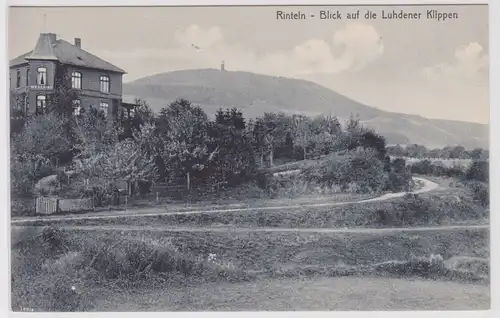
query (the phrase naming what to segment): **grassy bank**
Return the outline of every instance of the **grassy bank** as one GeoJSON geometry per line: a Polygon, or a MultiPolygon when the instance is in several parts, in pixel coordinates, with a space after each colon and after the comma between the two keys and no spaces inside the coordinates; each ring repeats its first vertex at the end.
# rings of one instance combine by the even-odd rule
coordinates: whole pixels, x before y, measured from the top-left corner
{"type": "Polygon", "coordinates": [[[161,226],[221,226],[295,228],[326,228],[349,227],[382,227],[423,226],[449,224],[466,221],[476,222],[489,219],[489,208],[481,207],[464,197],[460,198],[454,194],[447,196],[421,195],[417,196],[411,195],[389,201],[371,202],[360,204],[348,204],[336,206],[330,206],[287,208],[264,210],[233,211],[212,213],[174,214],[168,214],[153,216],[119,217],[107,219],[70,220],[48,221],[37,221],[36,226],[50,223],[57,224],[88,225],[110,225],[114,224],[144,226],[148,225],[161,226]]]}
{"type": "Polygon", "coordinates": [[[12,250],[12,297],[14,310],[25,308],[60,311],[87,310],[92,309],[98,295],[97,290],[119,288],[150,288],[154,286],[177,286],[192,287],[214,282],[236,283],[258,279],[274,279],[278,277],[359,276],[417,277],[466,281],[488,280],[488,261],[481,261],[479,266],[464,270],[463,261],[457,263],[456,257],[488,259],[489,232],[485,230],[465,230],[445,232],[403,233],[386,235],[362,234],[259,233],[201,233],[99,232],[74,231],[69,233],[46,229],[40,236],[18,243],[12,250]]]}

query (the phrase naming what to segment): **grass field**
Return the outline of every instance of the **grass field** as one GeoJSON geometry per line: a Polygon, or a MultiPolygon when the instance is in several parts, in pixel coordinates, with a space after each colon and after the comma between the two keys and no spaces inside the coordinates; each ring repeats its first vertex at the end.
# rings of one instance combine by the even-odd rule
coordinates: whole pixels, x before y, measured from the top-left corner
{"type": "Polygon", "coordinates": [[[392,232],[374,231],[360,233],[282,232],[251,232],[257,228],[311,228],[421,226],[456,223],[474,223],[487,222],[490,209],[476,205],[468,189],[456,180],[448,178],[432,178],[441,185],[438,190],[417,196],[409,196],[388,201],[325,207],[282,208],[270,211],[240,211],[93,220],[66,221],[65,225],[98,225],[92,232],[84,228],[60,231],[56,229],[45,230],[39,227],[29,227],[25,239],[13,239],[11,258],[13,310],[25,309],[58,311],[195,310],[306,310],[485,309],[489,307],[489,228],[465,229],[392,232]],[[250,231],[188,232],[148,231],[146,226],[167,227],[246,227],[250,231]],[[137,226],[137,231],[98,229],[103,225],[137,226]]]}
{"type": "Polygon", "coordinates": [[[192,287],[187,291],[185,287],[140,289],[125,291],[104,291],[96,304],[95,310],[102,311],[321,311],[330,310],[353,311],[404,310],[484,310],[490,308],[490,291],[488,286],[420,280],[405,280],[401,279],[342,277],[329,278],[317,277],[318,278],[260,280],[235,284],[216,283],[192,287]]]}
{"type": "Polygon", "coordinates": [[[150,310],[168,309],[177,310],[225,308],[245,309],[261,302],[264,309],[274,304],[264,298],[286,287],[289,293],[303,294],[305,300],[294,307],[330,309],[336,302],[325,302],[335,298],[344,290],[359,294],[367,288],[373,291],[357,297],[367,297],[392,279],[399,288],[381,291],[390,306],[401,306],[405,297],[417,302],[412,306],[433,306],[439,303],[430,299],[428,291],[423,292],[417,288],[436,286],[437,297],[448,297],[449,306],[467,305],[458,300],[475,295],[482,299],[480,304],[470,306],[486,306],[489,271],[489,230],[430,231],[423,233],[365,234],[291,233],[193,233],[94,231],[73,231],[61,234],[59,252],[54,252],[54,242],[49,249],[38,236],[29,242],[24,241],[13,248],[12,268],[13,278],[13,301],[15,308],[58,309],[62,303],[80,310],[123,310],[147,306],[149,301],[150,310]],[[197,298],[198,304],[191,306],[187,298],[174,301],[181,291],[193,296],[215,289],[226,290],[220,295],[233,295],[224,302],[222,296],[213,295],[197,298]],[[462,282],[462,294],[449,280],[462,282]],[[428,258],[433,255],[440,255],[443,260],[436,263],[428,258]],[[418,277],[428,279],[421,283],[411,283],[418,277]],[[465,267],[472,259],[480,265],[465,267]],[[444,295],[446,289],[454,291],[455,295],[444,295]],[[309,286],[317,286],[308,292],[303,291],[309,286]],[[67,290],[75,285],[78,293],[67,290]],[[126,294],[116,288],[130,290],[126,294]],[[265,290],[256,293],[255,288],[265,290]],[[382,275],[386,280],[376,279],[382,275]]]}
{"type": "Polygon", "coordinates": [[[407,260],[413,256],[428,256],[432,254],[442,255],[445,260],[455,256],[463,256],[485,258],[489,258],[489,230],[478,229],[476,230],[460,230],[444,232],[437,230],[423,233],[410,231],[406,233],[384,234],[371,233],[365,234],[291,233],[270,233],[254,232],[242,233],[228,232],[206,233],[130,232],[122,233],[115,231],[87,232],[83,231],[76,235],[91,235],[95,241],[115,241],[118,237],[122,239],[141,240],[146,236],[153,239],[159,244],[173,244],[182,252],[203,255],[215,254],[218,259],[233,263],[238,268],[252,271],[256,270],[278,268],[287,268],[291,266],[322,266],[326,264],[332,266],[340,264],[349,265],[366,265],[395,260],[407,260]]]}

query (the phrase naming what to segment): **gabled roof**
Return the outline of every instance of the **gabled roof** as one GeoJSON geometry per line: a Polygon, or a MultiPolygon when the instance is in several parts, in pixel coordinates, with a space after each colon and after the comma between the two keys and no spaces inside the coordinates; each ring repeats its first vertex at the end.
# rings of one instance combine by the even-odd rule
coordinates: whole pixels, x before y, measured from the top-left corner
{"type": "Polygon", "coordinates": [[[88,52],[79,47],[61,39],[55,40],[55,34],[41,34],[38,40],[34,50],[17,57],[9,62],[10,67],[25,64],[31,59],[52,60],[56,60],[64,64],[74,65],[77,66],[104,70],[121,73],[126,73],[124,70],[88,52]]]}

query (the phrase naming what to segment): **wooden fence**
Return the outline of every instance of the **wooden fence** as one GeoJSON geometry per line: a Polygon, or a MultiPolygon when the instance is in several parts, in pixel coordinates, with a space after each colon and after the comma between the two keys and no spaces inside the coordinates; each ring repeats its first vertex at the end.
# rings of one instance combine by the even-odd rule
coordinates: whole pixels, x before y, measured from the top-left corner
{"type": "Polygon", "coordinates": [[[59,212],[77,212],[90,211],[94,210],[94,204],[92,198],[75,199],[63,199],[48,197],[38,197],[36,200],[36,214],[51,214],[59,212]]]}

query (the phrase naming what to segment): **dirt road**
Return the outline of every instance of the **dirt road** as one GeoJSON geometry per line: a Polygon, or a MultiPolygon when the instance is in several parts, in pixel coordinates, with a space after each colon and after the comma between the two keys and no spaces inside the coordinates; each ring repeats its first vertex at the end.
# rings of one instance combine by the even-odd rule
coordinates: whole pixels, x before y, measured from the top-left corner
{"type": "MultiPolygon", "coordinates": [[[[397,192],[383,195],[375,198],[357,201],[339,202],[332,202],[312,204],[259,207],[220,209],[210,209],[183,211],[158,211],[158,208],[149,213],[147,209],[139,210],[130,210],[123,212],[109,212],[97,215],[90,213],[75,215],[49,216],[39,217],[24,217],[11,219],[11,225],[20,225],[43,221],[85,220],[122,218],[143,217],[165,215],[183,215],[205,213],[226,213],[235,212],[258,211],[288,210],[309,207],[313,208],[318,207],[327,207],[344,205],[349,204],[357,204],[371,202],[383,201],[404,196],[407,192],[397,192]]],[[[429,192],[440,187],[437,183],[431,181],[423,178],[414,177],[414,180],[419,181],[424,185],[420,188],[411,192],[415,194],[429,192]]]]}

